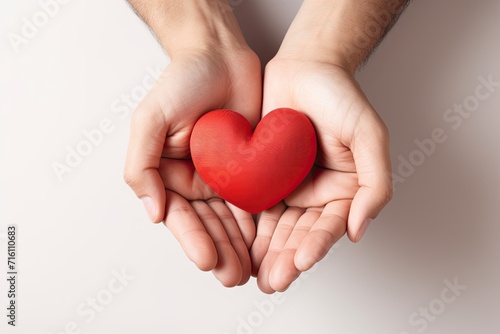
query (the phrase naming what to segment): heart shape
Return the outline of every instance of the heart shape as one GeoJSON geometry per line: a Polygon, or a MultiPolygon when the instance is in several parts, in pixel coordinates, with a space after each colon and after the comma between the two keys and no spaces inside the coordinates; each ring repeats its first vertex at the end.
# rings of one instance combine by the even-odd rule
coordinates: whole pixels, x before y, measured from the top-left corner
{"type": "Polygon", "coordinates": [[[276,205],[293,191],[307,176],[315,160],[317,149],[315,130],[309,119],[303,114],[288,108],[280,108],[271,112],[262,119],[253,132],[250,124],[244,116],[229,110],[217,110],[207,113],[198,120],[193,129],[190,141],[191,156],[196,169],[203,180],[222,198],[242,209],[251,213],[257,213],[276,205]]]}

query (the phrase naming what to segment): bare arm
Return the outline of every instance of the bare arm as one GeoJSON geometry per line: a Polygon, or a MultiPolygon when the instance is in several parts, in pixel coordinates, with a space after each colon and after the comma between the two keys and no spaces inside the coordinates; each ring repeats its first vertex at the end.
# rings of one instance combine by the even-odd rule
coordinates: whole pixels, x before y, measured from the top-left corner
{"type": "Polygon", "coordinates": [[[198,0],[194,1],[180,0],[128,0],[130,4],[139,17],[148,25],[163,47],[171,57],[175,57],[178,53],[190,50],[209,49],[215,47],[226,47],[234,48],[239,46],[246,47],[243,36],[229,6],[225,0],[198,0]]]}
{"type": "Polygon", "coordinates": [[[266,66],[264,89],[263,114],[282,106],[287,106],[305,113],[315,126],[318,140],[318,154],[311,175],[281,205],[265,212],[260,216],[256,237],[252,250],[253,271],[261,290],[268,293],[285,290],[302,272],[308,270],[325,256],[331,247],[346,233],[352,242],[360,241],[368,227],[392,197],[391,166],[388,130],[354,78],[354,73],[367,58],[396,20],[408,1],[404,0],[305,0],[288,31],[277,55],[266,66]]]}
{"type": "Polygon", "coordinates": [[[225,202],[204,183],[195,170],[190,155],[190,135],[197,120],[208,111],[216,109],[235,109],[255,125],[260,117],[262,86],[261,68],[259,59],[246,43],[230,8],[225,0],[128,0],[132,7],[150,28],[171,59],[161,78],[139,105],[132,116],[129,143],[124,175],[125,180],[142,201],[151,221],[164,223],[177,239],[188,257],[202,270],[213,270],[214,275],[225,287],[243,284],[249,279],[251,267],[248,249],[255,235],[255,224],[250,213],[244,212],[225,202]]]}
{"type": "Polygon", "coordinates": [[[286,54],[295,53],[302,58],[309,58],[317,60],[319,56],[328,62],[334,61],[353,72],[362,64],[380,42],[396,21],[408,4],[410,0],[368,0],[364,1],[342,0],[305,0],[300,10],[290,28],[283,42],[281,50],[286,54]]]}

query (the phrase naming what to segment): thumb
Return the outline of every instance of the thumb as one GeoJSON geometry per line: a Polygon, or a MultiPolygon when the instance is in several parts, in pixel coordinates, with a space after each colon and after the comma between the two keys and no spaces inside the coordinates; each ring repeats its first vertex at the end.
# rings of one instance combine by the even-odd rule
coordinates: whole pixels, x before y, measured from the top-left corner
{"type": "Polygon", "coordinates": [[[350,240],[354,242],[359,242],[373,219],[375,219],[380,212],[390,200],[392,196],[392,182],[391,165],[389,149],[389,134],[386,126],[375,112],[375,110],[366,114],[359,124],[353,141],[351,147],[358,176],[359,189],[354,197],[349,213],[347,233],[350,240]]]}
{"type": "Polygon", "coordinates": [[[160,163],[163,148],[168,127],[159,104],[155,100],[152,96],[147,96],[132,115],[129,142],[125,166],[124,177],[125,181],[142,201],[149,217],[152,222],[158,223],[164,219],[166,195],[164,186],[158,170],[160,163]]]}

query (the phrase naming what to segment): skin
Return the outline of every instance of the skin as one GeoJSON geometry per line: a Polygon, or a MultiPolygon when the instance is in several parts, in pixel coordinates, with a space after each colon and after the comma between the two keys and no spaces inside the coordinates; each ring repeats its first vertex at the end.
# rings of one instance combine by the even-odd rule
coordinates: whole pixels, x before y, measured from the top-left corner
{"type": "Polygon", "coordinates": [[[221,108],[237,110],[255,125],[260,118],[262,77],[260,61],[244,40],[232,12],[216,1],[129,1],[152,29],[172,60],[157,84],[139,106],[132,116],[130,138],[125,171],[125,179],[139,198],[143,199],[150,219],[154,222],[163,221],[178,240],[188,257],[202,270],[212,270],[217,279],[225,286],[233,286],[247,282],[251,272],[249,251],[255,235],[255,223],[251,215],[224,202],[201,180],[190,159],[189,146],[190,133],[196,121],[206,112],[221,108]]]}
{"type": "Polygon", "coordinates": [[[248,46],[226,1],[212,0],[129,0],[130,4],[149,26],[172,60],[157,84],[139,106],[132,117],[130,139],[125,170],[125,180],[144,203],[152,222],[164,222],[178,240],[189,258],[202,270],[211,270],[224,286],[233,286],[247,282],[251,273],[256,276],[259,288],[266,293],[285,290],[300,274],[322,259],[334,243],[346,233],[355,243],[361,239],[370,221],[376,217],[392,196],[388,130],[354,79],[354,73],[376,46],[404,8],[406,1],[305,0],[286,36],[277,55],[266,67],[263,88],[259,59],[248,46]],[[239,112],[255,126],[261,117],[278,107],[290,107],[305,113],[316,127],[319,149],[315,165],[308,179],[280,204],[261,213],[256,226],[252,215],[224,202],[202,181],[192,164],[189,153],[189,136],[196,120],[208,111],[225,107],[239,112]],[[366,21],[379,27],[360,43],[359,34],[366,31],[366,21]]]}
{"type": "Polygon", "coordinates": [[[351,241],[359,242],[370,223],[390,200],[392,195],[391,167],[389,152],[389,133],[383,122],[370,104],[354,77],[354,73],[384,35],[393,21],[380,24],[372,14],[382,11],[392,11],[394,20],[404,7],[405,1],[395,1],[388,7],[387,1],[367,1],[362,3],[350,1],[305,0],[289,30],[278,53],[266,67],[264,85],[263,116],[277,107],[285,105],[305,113],[313,123],[316,129],[319,149],[315,165],[309,178],[280,205],[262,213],[258,223],[257,234],[251,252],[253,272],[262,291],[268,293],[286,290],[297,277],[322,259],[333,245],[346,233],[351,241]],[[367,44],[359,45],[356,32],[362,32],[366,22],[374,20],[379,27],[379,34],[371,38],[367,44]]]}

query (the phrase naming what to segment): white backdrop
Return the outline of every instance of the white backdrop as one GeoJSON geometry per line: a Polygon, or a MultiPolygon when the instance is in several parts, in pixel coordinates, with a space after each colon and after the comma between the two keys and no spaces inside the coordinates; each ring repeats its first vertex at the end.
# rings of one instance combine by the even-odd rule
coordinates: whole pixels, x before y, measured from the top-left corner
{"type": "MultiPolygon", "coordinates": [[[[415,1],[358,76],[360,84],[391,130],[392,152],[396,190],[394,199],[373,224],[360,244],[354,245],[344,238],[330,255],[288,291],[271,297],[260,292],[253,280],[245,286],[226,290],[208,273],[199,272],[186,258],[176,241],[163,225],[150,224],[139,202],[122,180],[130,112],[158,71],[167,65],[169,61],[143,24],[123,1],[71,0],[53,9],[46,23],[37,0],[3,1],[0,7],[0,277],[7,276],[7,224],[18,224],[17,328],[7,326],[7,280],[0,278],[1,333],[176,333],[230,334],[239,333],[343,333],[347,334],[500,333],[499,199],[500,195],[500,87],[482,81],[500,82],[500,1],[491,0],[469,1],[463,0],[415,1]],[[90,146],[85,144],[86,134],[99,127],[105,133],[90,146]],[[67,156],[72,166],[58,177],[53,169],[54,163],[66,164],[67,156]],[[9,39],[24,33],[24,39],[14,48],[9,39]],[[69,152],[79,149],[88,155],[78,160],[69,152]],[[37,22],[41,27],[30,27],[28,22],[37,22]]],[[[270,59],[301,1],[288,0],[245,0],[232,2],[249,41],[264,59],[270,59]]]]}

